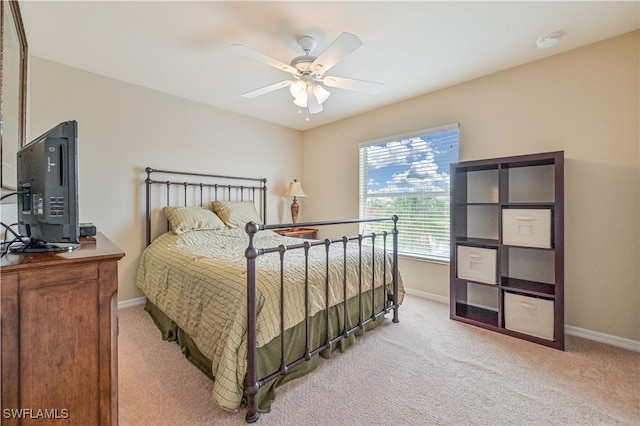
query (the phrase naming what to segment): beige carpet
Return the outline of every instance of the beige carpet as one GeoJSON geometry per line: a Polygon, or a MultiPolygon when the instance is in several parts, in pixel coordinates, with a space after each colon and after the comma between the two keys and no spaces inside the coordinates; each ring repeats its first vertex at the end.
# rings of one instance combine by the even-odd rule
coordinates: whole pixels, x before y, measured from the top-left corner
{"type": "MultiPolygon", "coordinates": [[[[566,351],[562,352],[453,321],[448,319],[448,306],[408,295],[401,309],[399,324],[386,323],[359,339],[351,349],[323,363],[311,374],[280,388],[271,413],[262,414],[257,425],[336,425],[413,424],[482,425],[515,424],[550,425],[617,424],[640,425],[640,354],[567,335],[566,351]]],[[[210,399],[212,384],[208,378],[184,359],[177,344],[162,341],[156,327],[141,306],[120,310],[119,361],[119,419],[121,425],[244,425],[245,410],[230,414],[216,407],[210,399]]]]}

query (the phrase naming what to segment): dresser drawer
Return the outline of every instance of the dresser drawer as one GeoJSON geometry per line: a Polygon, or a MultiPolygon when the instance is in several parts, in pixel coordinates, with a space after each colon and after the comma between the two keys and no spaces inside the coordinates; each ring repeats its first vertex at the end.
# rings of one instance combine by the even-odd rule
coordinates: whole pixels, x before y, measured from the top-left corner
{"type": "Polygon", "coordinates": [[[98,279],[98,263],[79,264],[78,265],[53,267],[49,269],[38,269],[31,271],[24,272],[21,276],[20,281],[21,288],[32,288],[67,282],[74,282],[96,280],[98,279]]]}

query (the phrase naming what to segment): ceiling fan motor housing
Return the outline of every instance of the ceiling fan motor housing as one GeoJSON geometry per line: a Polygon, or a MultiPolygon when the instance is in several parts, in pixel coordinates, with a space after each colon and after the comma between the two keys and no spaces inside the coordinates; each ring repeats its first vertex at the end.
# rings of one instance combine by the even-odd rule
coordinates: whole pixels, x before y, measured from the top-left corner
{"type": "Polygon", "coordinates": [[[290,65],[297,69],[301,74],[310,73],[313,71],[311,67],[316,58],[315,56],[307,55],[303,55],[295,58],[291,61],[290,65]]]}
{"type": "Polygon", "coordinates": [[[316,48],[316,40],[310,36],[303,36],[297,39],[299,45],[305,53],[305,55],[298,56],[291,61],[290,65],[298,70],[303,75],[311,75],[314,79],[321,77],[320,73],[316,72],[317,70],[312,69],[312,65],[317,57],[309,54],[316,48]]]}

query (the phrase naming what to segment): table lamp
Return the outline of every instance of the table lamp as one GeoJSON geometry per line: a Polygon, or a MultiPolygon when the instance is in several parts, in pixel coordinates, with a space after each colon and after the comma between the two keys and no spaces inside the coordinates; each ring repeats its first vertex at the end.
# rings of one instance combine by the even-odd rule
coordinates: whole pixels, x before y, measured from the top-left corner
{"type": "Polygon", "coordinates": [[[297,202],[297,197],[304,197],[308,196],[304,192],[300,183],[295,178],[294,181],[289,183],[287,190],[284,195],[286,197],[294,197],[291,206],[291,211],[292,223],[295,224],[297,220],[299,210],[299,206],[297,202]]]}

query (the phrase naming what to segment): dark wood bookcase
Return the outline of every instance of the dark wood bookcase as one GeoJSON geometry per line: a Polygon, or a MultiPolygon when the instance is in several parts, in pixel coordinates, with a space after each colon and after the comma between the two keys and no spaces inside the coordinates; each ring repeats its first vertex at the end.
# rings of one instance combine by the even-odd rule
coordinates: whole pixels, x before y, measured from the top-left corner
{"type": "Polygon", "coordinates": [[[487,329],[558,349],[564,350],[564,151],[552,152],[463,162],[451,164],[451,243],[450,280],[450,318],[487,329]]]}

